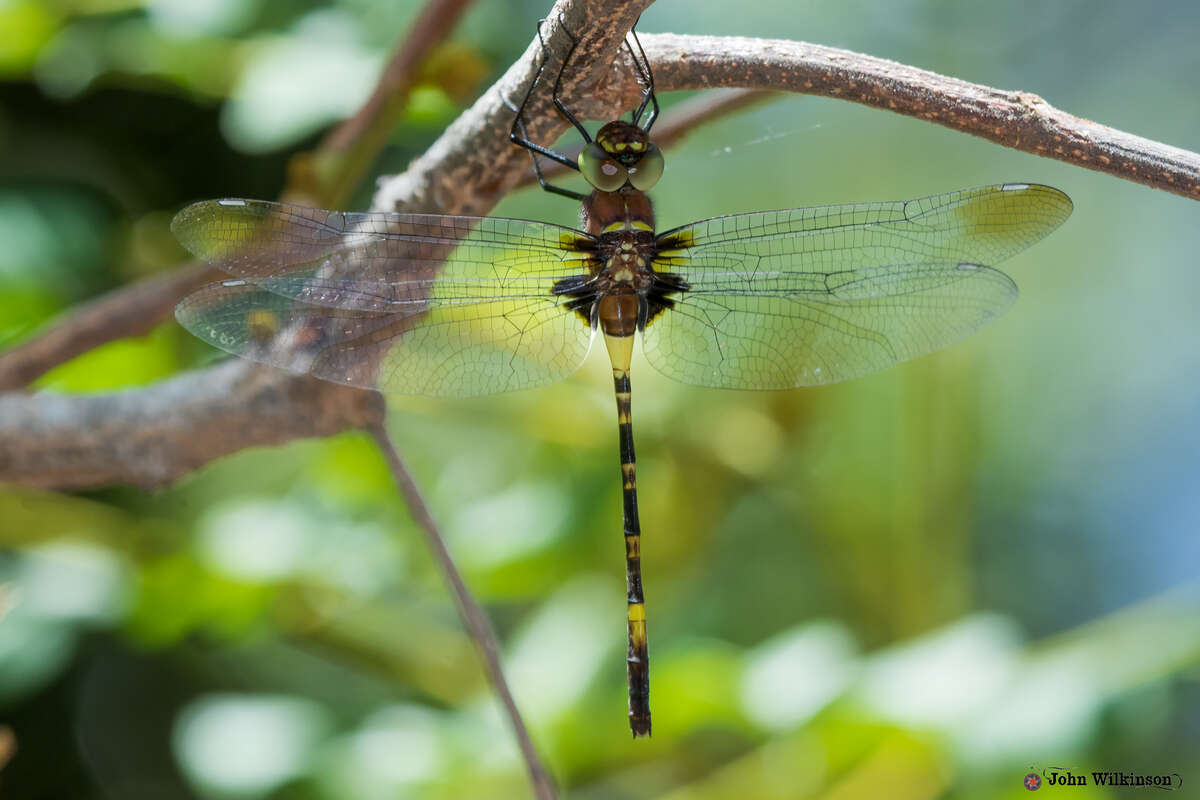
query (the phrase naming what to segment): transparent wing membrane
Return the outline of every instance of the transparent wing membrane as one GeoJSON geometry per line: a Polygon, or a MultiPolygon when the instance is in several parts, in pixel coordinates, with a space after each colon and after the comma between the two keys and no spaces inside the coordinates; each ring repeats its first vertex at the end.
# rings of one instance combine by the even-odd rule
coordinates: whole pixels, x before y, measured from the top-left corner
{"type": "Polygon", "coordinates": [[[489,281],[503,289],[507,280],[543,278],[564,271],[558,264],[578,265],[579,254],[564,248],[564,243],[590,239],[586,234],[563,226],[519,220],[457,216],[380,213],[344,213],[258,200],[213,200],[196,203],[183,209],[172,222],[173,233],[192,254],[234,275],[247,278],[319,273],[327,280],[352,279],[403,285],[414,280],[452,277],[470,281],[489,281]]]}
{"type": "Polygon", "coordinates": [[[825,207],[729,216],[704,221],[663,233],[656,269],[681,276],[690,289],[674,298],[674,306],[645,328],[644,345],[648,361],[668,377],[691,384],[744,389],[778,389],[823,384],[854,378],[924,354],[961,339],[1004,312],[1017,297],[1016,287],[1006,275],[988,267],[1029,246],[1059,226],[1072,210],[1067,195],[1047,186],[1007,184],[900,202],[825,207]]]}
{"type": "Polygon", "coordinates": [[[1017,297],[1017,288],[1005,274],[987,267],[954,263],[934,263],[871,268],[871,280],[824,292],[804,290],[793,293],[688,293],[644,331],[644,348],[648,361],[665,376],[687,383],[715,387],[751,389],[782,389],[831,383],[865,375],[940,348],[962,338],[1005,311],[1017,297]]]}
{"type": "Polygon", "coordinates": [[[327,380],[388,393],[464,397],[533,388],[560,380],[573,372],[586,359],[592,331],[576,316],[543,299],[486,301],[410,313],[357,311],[305,305],[247,283],[232,286],[227,282],[207,286],[182,301],[175,310],[178,321],[194,335],[225,351],[255,361],[327,380]]]}
{"type": "MultiPolygon", "coordinates": [[[[590,349],[591,329],[555,288],[586,286],[596,268],[593,237],[567,227],[516,220],[429,215],[340,213],[252,200],[200,202],[181,211],[172,228],[191,252],[239,278],[205,288],[180,303],[176,316],[193,333],[227,352],[320,378],[391,393],[466,396],[529,388],[561,379],[578,367],[590,349]]],[[[966,336],[1006,310],[1016,298],[1016,286],[992,267],[1056,229],[1072,210],[1067,196],[1049,186],[1006,184],[899,202],[807,208],[714,218],[661,233],[652,268],[682,281],[644,331],[645,355],[661,373],[686,383],[745,389],[791,388],[847,380],[929,352],[966,336]]]]}
{"type": "Polygon", "coordinates": [[[1067,195],[1051,187],[1029,184],[1005,184],[959,191],[908,201],[816,207],[726,216],[693,223],[661,234],[660,241],[678,243],[686,250],[687,268],[683,271],[694,285],[707,279],[722,287],[737,279],[827,273],[895,263],[915,263],[919,261],[959,261],[989,265],[999,263],[1054,231],[1069,215],[1073,207],[1067,195]]]}
{"type": "Polygon", "coordinates": [[[204,201],[181,211],[172,228],[191,252],[242,278],[209,286],[182,301],[175,312],[179,321],[195,335],[228,352],[299,373],[390,393],[467,396],[530,388],[559,380],[574,371],[588,354],[592,331],[551,290],[560,279],[584,273],[587,257],[571,247],[587,235],[554,225],[490,218],[387,214],[346,214],[258,201],[204,201]]]}

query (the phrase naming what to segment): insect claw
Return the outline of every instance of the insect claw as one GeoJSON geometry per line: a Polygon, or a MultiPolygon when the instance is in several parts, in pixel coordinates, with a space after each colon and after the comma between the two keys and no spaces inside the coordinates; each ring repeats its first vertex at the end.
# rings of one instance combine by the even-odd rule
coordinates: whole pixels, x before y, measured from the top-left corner
{"type": "Polygon", "coordinates": [[[570,29],[567,25],[564,15],[560,11],[559,18],[559,26],[571,41],[573,46],[578,44],[579,39],[570,29]]]}

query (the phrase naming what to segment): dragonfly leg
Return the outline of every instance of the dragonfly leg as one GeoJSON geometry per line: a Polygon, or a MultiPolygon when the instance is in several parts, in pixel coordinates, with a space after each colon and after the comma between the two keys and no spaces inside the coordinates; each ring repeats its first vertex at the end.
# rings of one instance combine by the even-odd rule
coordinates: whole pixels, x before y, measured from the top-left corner
{"type": "Polygon", "coordinates": [[[634,53],[633,47],[626,43],[640,80],[644,85],[642,102],[633,114],[632,121],[634,125],[639,125],[648,134],[659,114],[659,106],[655,91],[653,74],[648,59],[637,35],[635,22],[634,28],[630,30],[630,35],[637,47],[637,54],[634,53]],[[642,114],[646,111],[648,104],[651,109],[643,125],[641,122],[642,114]]]}
{"type": "MultiPolygon", "coordinates": [[[[587,195],[548,183],[543,175],[538,156],[543,156],[578,172],[579,166],[575,159],[532,141],[529,137],[524,119],[525,111],[534,89],[540,82],[548,60],[548,49],[542,34],[543,19],[538,21],[537,32],[541,50],[539,65],[519,106],[514,109],[515,114],[510,131],[510,141],[529,152],[537,180],[543,190],[579,201],[585,199],[587,195]]],[[[577,44],[577,39],[563,26],[572,43],[555,83],[554,104],[561,114],[579,129],[587,142],[591,141],[590,136],[574,116],[567,111],[558,96],[562,73],[565,69],[577,44]]],[[[507,99],[502,97],[507,107],[514,108],[507,99]]]]}
{"type": "Polygon", "coordinates": [[[525,136],[525,130],[524,121],[518,118],[514,124],[519,126],[522,135],[521,139],[511,138],[514,142],[530,151],[531,159],[536,178],[540,186],[543,190],[581,202],[587,198],[586,194],[567,189],[550,183],[545,179],[542,168],[537,156],[540,153],[576,169],[579,169],[577,163],[573,161],[563,161],[557,154],[531,142],[525,136]]]}
{"type": "MultiPolygon", "coordinates": [[[[586,143],[590,143],[592,139],[584,126],[567,107],[565,103],[561,98],[561,87],[563,76],[578,45],[579,40],[567,27],[564,20],[560,20],[562,29],[571,40],[571,46],[556,77],[552,99],[555,106],[559,113],[578,130],[586,143]]],[[[543,51],[545,51],[545,45],[543,41],[543,51]]],[[[539,40],[541,35],[539,26],[539,40]]]]}

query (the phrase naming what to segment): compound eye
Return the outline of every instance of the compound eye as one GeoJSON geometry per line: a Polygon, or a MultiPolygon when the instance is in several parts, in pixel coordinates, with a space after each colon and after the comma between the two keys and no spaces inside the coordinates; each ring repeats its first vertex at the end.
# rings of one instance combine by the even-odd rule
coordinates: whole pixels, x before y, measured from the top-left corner
{"type": "Polygon", "coordinates": [[[664,157],[657,146],[651,142],[635,166],[629,168],[629,181],[635,188],[641,191],[647,191],[653,187],[661,177],[665,166],[664,157]]]}
{"type": "Polygon", "coordinates": [[[613,158],[596,142],[590,142],[581,152],[578,158],[580,170],[587,182],[600,191],[609,192],[614,192],[621,188],[629,178],[629,174],[623,166],[613,158]]]}

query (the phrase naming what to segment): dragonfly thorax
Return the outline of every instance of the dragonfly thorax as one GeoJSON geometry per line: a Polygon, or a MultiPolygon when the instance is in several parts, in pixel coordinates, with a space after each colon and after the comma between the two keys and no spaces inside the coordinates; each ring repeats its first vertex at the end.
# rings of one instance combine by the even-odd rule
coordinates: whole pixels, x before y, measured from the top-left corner
{"type": "MultiPolygon", "coordinates": [[[[689,286],[679,275],[654,269],[662,244],[646,217],[635,216],[621,198],[633,202],[639,198],[646,203],[644,210],[649,214],[649,204],[644,194],[631,189],[609,194],[595,193],[588,201],[599,198],[599,205],[613,213],[608,218],[594,214],[585,219],[591,238],[579,237],[572,242],[572,250],[589,253],[584,274],[558,280],[552,291],[554,295],[567,297],[566,306],[577,313],[587,325],[600,329],[607,336],[628,337],[674,305],[673,296],[688,290],[689,286]],[[601,219],[609,219],[608,225],[600,225],[601,219]],[[616,210],[623,210],[622,216],[616,216],[616,210]]],[[[592,207],[590,201],[584,211],[592,207]]]]}
{"type": "Polygon", "coordinates": [[[623,227],[603,233],[596,247],[597,263],[600,269],[597,284],[608,290],[629,289],[644,293],[650,286],[653,280],[651,265],[656,249],[654,232],[648,228],[623,227]]]}
{"type": "Polygon", "coordinates": [[[612,231],[629,228],[653,232],[655,223],[653,207],[647,194],[631,186],[627,185],[614,192],[595,191],[584,200],[581,211],[583,229],[593,236],[599,238],[612,231]]]}

